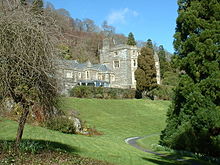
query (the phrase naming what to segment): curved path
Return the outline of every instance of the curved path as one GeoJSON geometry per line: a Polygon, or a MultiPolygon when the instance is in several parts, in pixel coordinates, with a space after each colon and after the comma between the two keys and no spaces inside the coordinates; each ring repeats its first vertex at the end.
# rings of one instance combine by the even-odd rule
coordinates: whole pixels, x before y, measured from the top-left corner
{"type": "MultiPolygon", "coordinates": [[[[155,155],[163,157],[167,157],[168,158],[166,154],[162,154],[157,152],[151,151],[153,150],[146,149],[138,145],[136,141],[140,139],[142,139],[153,136],[158,135],[160,134],[149,134],[151,135],[147,135],[143,137],[136,137],[126,138],[124,141],[128,144],[144,152],[150,153],[155,155]]],[[[182,161],[187,162],[192,164],[190,165],[202,165],[196,161],[192,160],[178,159],[174,159],[170,158],[170,159],[178,161],[182,161]]]]}
{"type": "Polygon", "coordinates": [[[130,145],[144,152],[150,153],[160,156],[165,156],[167,155],[163,154],[149,150],[142,147],[138,145],[136,141],[140,139],[142,139],[153,136],[158,135],[160,134],[150,134],[152,135],[148,135],[143,137],[133,137],[125,139],[125,142],[130,145]]]}

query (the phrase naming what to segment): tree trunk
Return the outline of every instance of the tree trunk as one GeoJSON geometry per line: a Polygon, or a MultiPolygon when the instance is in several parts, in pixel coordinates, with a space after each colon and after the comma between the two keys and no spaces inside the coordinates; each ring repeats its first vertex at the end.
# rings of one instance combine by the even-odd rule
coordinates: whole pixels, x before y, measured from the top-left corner
{"type": "Polygon", "coordinates": [[[21,141],[22,137],[25,124],[29,113],[29,108],[27,107],[25,107],[23,113],[21,115],[19,122],[18,130],[17,131],[16,143],[15,146],[17,150],[18,148],[18,147],[21,141]]]}

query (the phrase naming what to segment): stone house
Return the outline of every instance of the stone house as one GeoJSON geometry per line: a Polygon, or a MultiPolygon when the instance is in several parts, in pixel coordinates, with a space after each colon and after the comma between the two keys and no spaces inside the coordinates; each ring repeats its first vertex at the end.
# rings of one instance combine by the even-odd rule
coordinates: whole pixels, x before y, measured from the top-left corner
{"type": "Polygon", "coordinates": [[[90,60],[85,63],[79,63],[75,60],[61,60],[63,61],[59,61],[59,77],[61,84],[61,93],[66,94],[68,93],[68,90],[77,85],[94,86],[98,87],[99,86],[110,87],[110,85],[114,80],[115,75],[114,74],[106,65],[102,64],[91,64],[90,60]]]}
{"type": "MultiPolygon", "coordinates": [[[[135,71],[137,67],[138,62],[137,59],[141,49],[136,46],[122,45],[116,45],[112,46],[107,38],[103,42],[103,47],[100,51],[100,64],[92,64],[89,60],[85,63],[79,63],[75,60],[64,60],[59,62],[59,67],[60,77],[62,84],[63,93],[67,93],[68,89],[69,89],[77,85],[96,86],[100,86],[118,88],[124,88],[128,89],[131,88],[136,89],[135,71]]],[[[156,52],[154,56],[157,75],[157,83],[160,84],[160,73],[159,58],[156,52]]]]}

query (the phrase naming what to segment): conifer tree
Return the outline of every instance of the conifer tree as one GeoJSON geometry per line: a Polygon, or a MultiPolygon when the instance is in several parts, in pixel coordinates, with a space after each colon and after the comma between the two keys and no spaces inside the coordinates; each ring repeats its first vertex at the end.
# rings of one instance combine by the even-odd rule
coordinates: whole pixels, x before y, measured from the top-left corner
{"type": "Polygon", "coordinates": [[[160,45],[159,48],[159,53],[158,51],[160,66],[160,73],[162,78],[164,78],[164,73],[166,72],[170,72],[172,70],[171,67],[170,63],[167,61],[166,57],[166,53],[163,47],[163,45],[160,45]]]}
{"type": "Polygon", "coordinates": [[[127,45],[135,46],[136,44],[133,33],[131,31],[128,36],[127,45]]]}
{"type": "Polygon", "coordinates": [[[136,71],[135,72],[136,85],[137,93],[136,97],[139,98],[140,98],[144,95],[148,95],[148,92],[155,88],[157,86],[156,75],[156,71],[154,58],[154,54],[153,49],[150,48],[146,46],[142,48],[140,53],[141,53],[138,57],[138,67],[136,71]]]}
{"type": "Polygon", "coordinates": [[[148,39],[146,44],[146,48],[147,46],[148,48],[153,49],[153,47],[152,40],[150,39],[148,39]]]}
{"type": "Polygon", "coordinates": [[[220,138],[219,140],[220,132],[220,56],[219,52],[220,48],[220,14],[220,0],[179,0],[178,3],[179,7],[178,12],[178,16],[176,24],[176,31],[175,35],[174,46],[176,53],[179,57],[180,61],[179,64],[183,74],[181,75],[179,84],[175,91],[175,96],[172,105],[169,110],[168,113],[167,125],[161,136],[161,144],[175,149],[188,150],[194,152],[206,154],[214,156],[220,156],[220,138]]]}

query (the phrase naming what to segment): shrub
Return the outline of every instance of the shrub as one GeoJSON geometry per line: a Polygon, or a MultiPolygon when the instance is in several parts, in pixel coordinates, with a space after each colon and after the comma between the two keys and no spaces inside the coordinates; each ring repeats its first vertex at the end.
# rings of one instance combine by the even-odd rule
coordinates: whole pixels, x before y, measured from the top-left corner
{"type": "Polygon", "coordinates": [[[172,86],[165,85],[161,85],[151,91],[148,93],[154,97],[152,98],[163,100],[171,100],[173,98],[174,90],[173,92],[174,87],[172,86]]]}
{"type": "Polygon", "coordinates": [[[135,90],[131,89],[127,89],[111,88],[98,87],[84,86],[76,86],[70,90],[70,96],[74,97],[85,98],[91,98],[108,99],[117,99],[130,98],[135,98],[135,90]]]}
{"type": "Polygon", "coordinates": [[[44,126],[49,129],[58,131],[64,133],[72,134],[76,133],[74,125],[74,121],[73,121],[66,117],[54,117],[44,122],[44,126]]]}

